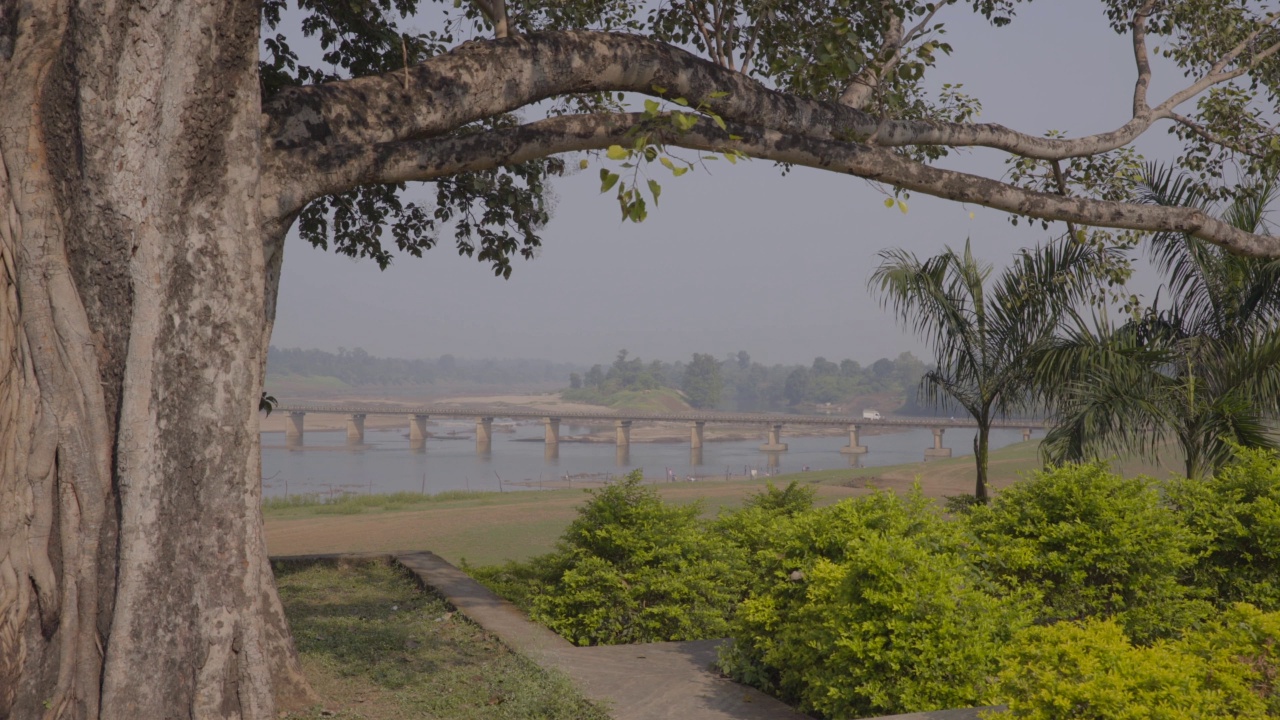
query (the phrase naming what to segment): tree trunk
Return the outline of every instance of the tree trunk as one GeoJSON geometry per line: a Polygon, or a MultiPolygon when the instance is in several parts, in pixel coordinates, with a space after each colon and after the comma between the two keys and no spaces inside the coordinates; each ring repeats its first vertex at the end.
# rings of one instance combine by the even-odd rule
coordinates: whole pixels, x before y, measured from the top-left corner
{"type": "Polygon", "coordinates": [[[268,304],[263,220],[258,206],[260,99],[256,72],[258,4],[255,0],[189,0],[73,4],[67,0],[0,0],[0,267],[0,718],[271,718],[274,684],[289,702],[307,699],[267,564],[261,524],[257,404],[274,299],[268,304]]]}
{"type": "Polygon", "coordinates": [[[990,429],[988,420],[979,419],[977,432],[974,439],[974,450],[976,469],[976,478],[975,497],[978,502],[985,504],[989,499],[987,483],[988,470],[989,435],[990,429]]]}

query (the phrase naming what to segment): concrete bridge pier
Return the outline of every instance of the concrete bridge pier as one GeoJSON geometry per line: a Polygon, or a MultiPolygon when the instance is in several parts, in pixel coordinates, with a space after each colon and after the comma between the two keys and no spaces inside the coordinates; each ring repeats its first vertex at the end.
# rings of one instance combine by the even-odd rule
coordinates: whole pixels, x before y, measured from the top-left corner
{"type": "Polygon", "coordinates": [[[781,442],[781,436],[783,424],[773,424],[769,429],[767,442],[763,445],[759,447],[759,450],[770,453],[778,453],[788,451],[788,444],[781,442]]]}
{"type": "Polygon", "coordinates": [[[702,420],[693,420],[689,425],[689,446],[690,450],[701,450],[704,441],[707,436],[707,423],[702,420]]]}
{"type": "Polygon", "coordinates": [[[952,457],[952,449],[943,447],[942,440],[945,428],[940,427],[936,427],[932,429],[934,444],[932,448],[927,448],[924,452],[924,460],[947,458],[952,457]]]}
{"type": "Polygon", "coordinates": [[[858,455],[864,454],[868,452],[868,448],[859,444],[859,425],[850,425],[848,429],[849,433],[849,445],[845,447],[841,448],[840,452],[847,454],[858,455]]]}
{"type": "Polygon", "coordinates": [[[615,422],[616,446],[620,449],[627,448],[629,453],[630,437],[630,433],[633,421],[629,420],[619,420],[615,422]]]}
{"type": "Polygon", "coordinates": [[[619,445],[616,447],[615,460],[616,466],[622,468],[630,466],[630,454],[629,445],[619,445]]]}
{"type": "Polygon", "coordinates": [[[545,432],[544,435],[544,441],[547,446],[558,446],[559,441],[561,418],[548,417],[544,419],[545,432]]]}
{"type": "Polygon", "coordinates": [[[304,444],[304,420],[306,412],[289,412],[289,422],[286,427],[286,446],[292,448],[301,448],[304,444]]]}
{"type": "Polygon", "coordinates": [[[347,423],[347,444],[353,446],[360,446],[364,445],[364,424],[366,415],[357,413],[349,416],[347,423]]]}
{"type": "Polygon", "coordinates": [[[492,429],[493,417],[482,417],[477,419],[476,424],[476,448],[478,453],[485,454],[490,453],[492,448],[492,429]]]}
{"type": "Polygon", "coordinates": [[[690,466],[695,467],[701,466],[704,464],[703,453],[703,448],[699,447],[691,448],[690,453],[690,466]]]}
{"type": "Polygon", "coordinates": [[[1032,432],[1033,432],[1032,428],[1024,428],[1022,432],[1022,439],[1024,442],[1030,440],[1032,436],[1032,432]]]}
{"type": "Polygon", "coordinates": [[[544,461],[551,465],[557,465],[559,458],[559,443],[544,444],[544,461]]]}
{"type": "Polygon", "coordinates": [[[409,428],[409,436],[411,449],[418,450],[425,450],[427,435],[427,415],[414,415],[410,417],[409,428]]]}
{"type": "Polygon", "coordinates": [[[781,463],[781,452],[768,452],[767,457],[766,464],[769,469],[774,470],[780,469],[781,463]]]}

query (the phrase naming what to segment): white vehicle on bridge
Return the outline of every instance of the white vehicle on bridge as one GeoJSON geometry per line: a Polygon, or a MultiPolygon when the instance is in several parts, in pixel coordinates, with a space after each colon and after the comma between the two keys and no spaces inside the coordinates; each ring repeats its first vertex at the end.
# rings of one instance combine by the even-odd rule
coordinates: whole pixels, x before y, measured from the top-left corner
{"type": "Polygon", "coordinates": [[[881,420],[882,416],[880,412],[874,409],[866,409],[862,411],[862,416],[864,419],[881,420]]]}

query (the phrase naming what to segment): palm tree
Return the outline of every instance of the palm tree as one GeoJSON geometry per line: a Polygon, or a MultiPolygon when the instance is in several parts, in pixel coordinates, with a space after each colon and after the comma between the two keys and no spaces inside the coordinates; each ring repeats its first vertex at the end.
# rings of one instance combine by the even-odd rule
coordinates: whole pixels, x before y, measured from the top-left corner
{"type": "MultiPolygon", "coordinates": [[[[1161,308],[1159,298],[1138,317],[1116,327],[1103,316],[1095,317],[1092,330],[1081,318],[1037,360],[1036,376],[1058,421],[1041,446],[1048,461],[1075,461],[1106,453],[1136,453],[1154,459],[1165,444],[1175,440],[1184,454],[1186,476],[1193,478],[1209,476],[1231,457],[1232,446],[1277,447],[1268,425],[1280,408],[1280,262],[1241,257],[1177,232],[1154,235],[1149,249],[1152,262],[1167,276],[1167,307],[1161,308]]],[[[1144,199],[1153,204],[1191,206],[1211,210],[1187,177],[1150,164],[1143,172],[1144,199]]],[[[1276,196],[1275,179],[1260,183],[1227,207],[1221,217],[1239,229],[1266,234],[1265,209],[1276,196]]]]}
{"type": "Polygon", "coordinates": [[[1032,399],[1030,361],[1052,337],[1063,308],[1083,299],[1092,289],[1101,270],[1119,257],[1113,249],[1096,247],[1067,237],[1044,246],[1021,251],[989,290],[985,287],[993,266],[974,260],[968,239],[961,254],[949,248],[938,256],[922,261],[900,248],[880,252],[881,263],[868,284],[881,293],[883,306],[891,307],[901,322],[932,345],[937,366],[922,377],[920,396],[937,408],[949,400],[963,407],[979,425],[974,442],[976,469],[975,498],[986,503],[989,434],[993,419],[1030,407],[1032,399]]]}

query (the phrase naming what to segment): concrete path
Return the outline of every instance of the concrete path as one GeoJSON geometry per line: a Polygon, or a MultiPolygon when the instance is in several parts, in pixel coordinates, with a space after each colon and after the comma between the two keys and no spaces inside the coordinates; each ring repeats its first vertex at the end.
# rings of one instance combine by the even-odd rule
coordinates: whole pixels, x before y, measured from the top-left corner
{"type": "MultiPolygon", "coordinates": [[[[804,720],[809,717],[756,690],[721,677],[712,667],[720,640],[589,647],[577,647],[544,627],[528,621],[518,608],[502,599],[441,558],[429,552],[397,554],[395,560],[413,572],[423,584],[435,590],[461,612],[516,651],[544,666],[554,668],[567,675],[589,698],[608,707],[614,720],[804,720]]],[[[978,710],[956,710],[895,716],[880,720],[978,720],[978,710]]]]}

